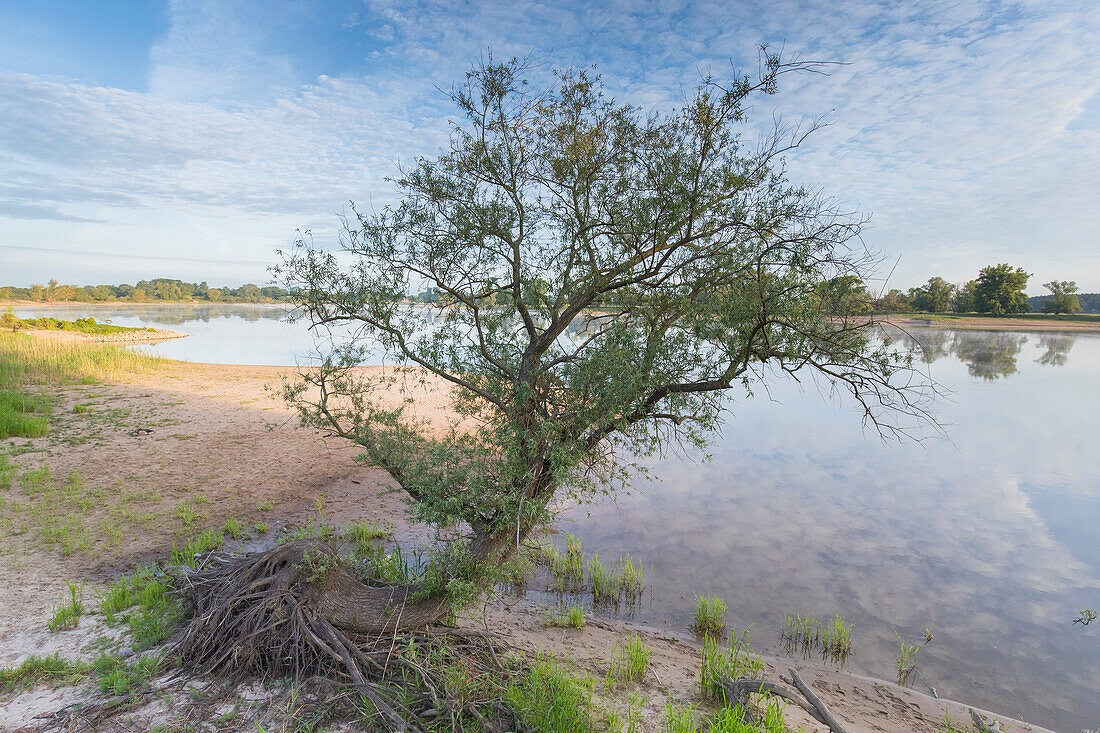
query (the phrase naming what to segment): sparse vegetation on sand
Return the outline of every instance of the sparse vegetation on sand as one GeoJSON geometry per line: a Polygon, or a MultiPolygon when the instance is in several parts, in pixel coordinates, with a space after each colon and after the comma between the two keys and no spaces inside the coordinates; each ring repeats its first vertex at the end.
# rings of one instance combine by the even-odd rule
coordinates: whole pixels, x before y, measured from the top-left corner
{"type": "Polygon", "coordinates": [[[19,318],[10,310],[0,315],[0,329],[21,330],[51,330],[66,331],[90,335],[106,335],[126,332],[147,331],[152,332],[156,329],[118,326],[106,323],[99,323],[92,317],[82,318],[71,321],[59,320],[51,317],[29,318],[19,318]]]}

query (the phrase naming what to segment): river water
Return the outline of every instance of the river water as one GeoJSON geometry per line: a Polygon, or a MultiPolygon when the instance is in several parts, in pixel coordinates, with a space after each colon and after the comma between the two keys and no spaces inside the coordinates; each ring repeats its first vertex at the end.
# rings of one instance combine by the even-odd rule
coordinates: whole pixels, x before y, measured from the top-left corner
{"type": "MultiPolygon", "coordinates": [[[[865,431],[851,406],[832,403],[813,387],[780,381],[753,399],[736,399],[706,461],[695,454],[652,462],[654,480],[641,480],[615,503],[572,509],[558,523],[603,558],[626,552],[645,562],[647,590],[632,616],[643,623],[684,629],[690,621],[697,594],[718,593],[730,606],[728,618],[740,630],[750,625],[755,646],[782,653],[778,631],[782,616],[803,613],[827,620],[839,613],[854,625],[850,671],[888,679],[895,677],[899,640],[919,646],[912,686],[1059,730],[1100,729],[1100,620],[1086,627],[1072,623],[1079,607],[1100,607],[1100,457],[1095,428],[1100,411],[1100,333],[1016,332],[913,328],[932,377],[950,392],[937,409],[949,437],[898,445],[865,431]]],[[[192,334],[150,348],[174,359],[237,364],[308,364],[313,341],[304,324],[287,322],[285,309],[261,306],[114,306],[20,309],[18,315],[91,316],[117,324],[167,328],[192,334]]]]}

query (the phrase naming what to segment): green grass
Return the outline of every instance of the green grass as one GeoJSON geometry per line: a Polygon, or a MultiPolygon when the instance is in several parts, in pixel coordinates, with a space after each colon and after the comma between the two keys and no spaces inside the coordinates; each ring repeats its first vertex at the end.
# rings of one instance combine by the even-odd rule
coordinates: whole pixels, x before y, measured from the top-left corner
{"type": "Polygon", "coordinates": [[[32,655],[27,658],[18,666],[0,669],[0,693],[7,693],[17,689],[22,689],[39,684],[75,684],[84,678],[90,670],[90,666],[81,662],[69,661],[56,652],[55,654],[43,657],[32,655]]]}
{"type": "Polygon", "coordinates": [[[116,697],[130,696],[145,689],[161,668],[163,663],[162,658],[157,655],[146,655],[133,662],[127,662],[115,655],[100,654],[92,664],[92,668],[99,678],[99,686],[102,691],[116,697]]]}
{"type": "Polygon", "coordinates": [[[234,539],[240,539],[246,536],[245,527],[241,521],[232,517],[226,520],[222,528],[222,533],[234,539]]]}
{"type": "Polygon", "coordinates": [[[355,543],[361,547],[372,545],[378,540],[383,539],[391,535],[389,530],[376,522],[367,520],[360,520],[344,525],[343,534],[346,539],[355,543]]]}
{"type": "Polygon", "coordinates": [[[729,647],[723,649],[715,638],[706,635],[701,653],[700,676],[700,692],[705,699],[714,700],[726,705],[732,704],[720,683],[722,679],[755,678],[761,678],[764,670],[764,659],[752,651],[749,631],[746,630],[739,639],[731,631],[729,647]]]}
{"type": "Polygon", "coordinates": [[[82,318],[71,321],[58,320],[51,317],[29,318],[17,318],[10,311],[0,316],[0,328],[19,330],[58,330],[76,332],[91,335],[103,335],[136,331],[153,331],[156,329],[146,328],[126,327],[97,322],[93,317],[82,318]]]}
{"type": "Polygon", "coordinates": [[[798,646],[806,650],[815,650],[835,659],[846,658],[851,652],[851,638],[852,624],[846,623],[838,613],[829,623],[821,623],[815,618],[797,614],[796,617],[785,616],[780,629],[781,638],[791,647],[798,646]]]}
{"type": "Polygon", "coordinates": [[[269,528],[266,522],[261,520],[256,523],[255,528],[257,534],[262,535],[266,534],[269,528]]]}
{"type": "Polygon", "coordinates": [[[173,544],[170,561],[170,565],[183,565],[195,568],[197,555],[221,548],[224,543],[224,536],[221,530],[208,529],[193,537],[180,548],[173,544]]]}
{"type": "Polygon", "coordinates": [[[586,621],[584,609],[580,606],[575,605],[557,612],[548,613],[543,622],[543,626],[581,629],[584,626],[586,621]]]}
{"type": "Polygon", "coordinates": [[[542,731],[558,733],[595,733],[597,729],[591,717],[592,701],[591,684],[577,680],[550,659],[537,658],[521,679],[507,686],[502,695],[527,725],[542,731]]]}
{"type": "Polygon", "coordinates": [[[897,684],[907,686],[910,678],[916,669],[915,656],[920,647],[918,646],[910,646],[905,643],[898,632],[895,629],[895,635],[899,644],[899,654],[896,659],[897,667],[897,684]]]}
{"type": "Polygon", "coordinates": [[[49,339],[38,338],[24,334],[0,331],[0,388],[6,389],[34,383],[86,384],[123,378],[136,373],[149,373],[167,364],[168,360],[134,351],[120,345],[91,343],[73,343],[49,339]]]}
{"type": "Polygon", "coordinates": [[[698,733],[699,727],[698,711],[693,705],[677,706],[669,702],[665,706],[664,727],[665,733],[698,733]]]}
{"type": "Polygon", "coordinates": [[[963,322],[976,318],[1002,320],[1011,320],[1049,322],[1071,322],[1100,323],[1100,314],[1054,314],[1044,313],[1008,314],[1001,316],[978,313],[936,313],[914,312],[892,314],[900,317],[943,322],[963,322]]]}
{"type": "Polygon", "coordinates": [[[717,595],[696,596],[696,606],[694,618],[691,629],[695,633],[701,635],[717,635],[724,631],[726,626],[725,618],[728,608],[725,602],[717,595]]]}
{"type": "Polygon", "coordinates": [[[641,637],[635,634],[630,634],[622,639],[616,647],[616,657],[613,664],[613,673],[615,677],[624,682],[642,682],[648,667],[648,660],[652,651],[645,643],[641,637]]]}
{"type": "Polygon", "coordinates": [[[52,616],[47,625],[49,630],[55,632],[63,629],[74,628],[83,614],[85,609],[83,601],[84,583],[79,584],[69,581],[65,581],[69,592],[54,607],[52,616]]]}
{"type": "Polygon", "coordinates": [[[742,706],[725,707],[714,713],[709,722],[707,730],[711,733],[786,733],[787,729],[782,713],[782,703],[774,698],[768,698],[763,714],[763,719],[758,721],[755,725],[750,725],[746,720],[745,712],[742,706]]]}
{"type": "Polygon", "coordinates": [[[0,439],[15,437],[42,437],[48,434],[48,426],[47,415],[51,409],[49,403],[41,398],[24,390],[12,389],[0,389],[0,439]]]}

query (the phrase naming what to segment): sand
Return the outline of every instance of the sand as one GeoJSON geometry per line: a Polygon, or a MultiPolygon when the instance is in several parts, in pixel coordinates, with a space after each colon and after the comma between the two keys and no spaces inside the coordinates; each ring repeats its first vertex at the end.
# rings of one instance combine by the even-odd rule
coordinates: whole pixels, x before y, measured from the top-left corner
{"type": "MultiPolygon", "coordinates": [[[[402,499],[384,471],[355,463],[356,447],[324,431],[299,427],[297,418],[275,393],[281,381],[293,377],[294,368],[173,363],[152,374],[136,376],[128,383],[54,388],[60,396],[49,438],[12,440],[12,449],[35,449],[12,458],[22,469],[47,465],[55,478],[79,469],[85,487],[102,498],[86,511],[83,524],[93,528],[112,521],[118,534],[112,543],[91,531],[92,545],[66,556],[36,540],[33,530],[16,536],[0,532],[0,666],[17,664],[28,655],[58,651],[72,658],[91,659],[96,637],[119,632],[88,613],[77,629],[55,633],[45,630],[52,606],[66,592],[65,580],[86,583],[85,597],[92,608],[95,590],[141,562],[166,556],[174,542],[234,516],[250,527],[263,520],[274,531],[319,516],[337,525],[362,518],[387,522],[401,541],[424,540],[427,530],[406,520],[402,499]]],[[[642,633],[654,649],[651,670],[640,686],[623,689],[621,703],[635,691],[647,699],[643,709],[646,730],[662,730],[665,701],[697,702],[698,643],[690,635],[669,629],[644,629],[621,622],[593,619],[581,630],[544,629],[540,610],[523,600],[497,598],[465,612],[461,624],[487,628],[516,650],[546,650],[601,679],[624,633],[642,633]]],[[[885,682],[797,663],[801,674],[852,731],[939,731],[946,710],[956,722],[970,719],[965,706],[932,698],[885,682]]],[[[36,688],[16,696],[0,697],[0,730],[35,726],[35,718],[88,695],[88,688],[36,688]]],[[[431,379],[423,385],[411,379],[409,411],[441,429],[449,418],[447,386],[431,379]]],[[[165,705],[153,706],[129,720],[133,730],[166,721],[165,705]]],[[[808,732],[826,729],[792,708],[787,718],[808,732]]],[[[768,659],[771,679],[793,662],[768,659]]],[[[1012,730],[1044,730],[1016,721],[1012,730]]],[[[385,398],[396,405],[401,396],[389,393],[385,398]]]]}

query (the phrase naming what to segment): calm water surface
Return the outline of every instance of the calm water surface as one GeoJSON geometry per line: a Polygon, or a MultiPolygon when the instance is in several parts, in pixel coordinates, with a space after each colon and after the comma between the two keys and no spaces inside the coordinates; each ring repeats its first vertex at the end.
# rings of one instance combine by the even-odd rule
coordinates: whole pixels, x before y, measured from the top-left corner
{"type": "MultiPolygon", "coordinates": [[[[752,624],[754,644],[781,653],[778,628],[783,615],[801,612],[826,620],[837,613],[855,623],[851,671],[888,679],[896,675],[897,632],[906,643],[919,645],[915,686],[1066,732],[1100,727],[1100,621],[1086,628],[1071,624],[1078,606],[1100,607],[1100,461],[1094,427],[1100,414],[1100,334],[959,331],[920,328],[909,331],[923,347],[932,376],[951,391],[938,410],[951,438],[898,445],[864,432],[853,409],[825,401],[816,389],[779,381],[768,397],[736,400],[707,462],[694,455],[654,463],[659,482],[639,481],[634,492],[614,504],[570,510],[560,524],[605,558],[628,552],[646,563],[647,592],[633,616],[642,622],[684,629],[690,621],[696,594],[717,593],[729,603],[729,619],[740,630],[752,624]],[[926,627],[935,635],[931,644],[922,640],[926,627]]],[[[167,356],[198,361],[253,364],[307,363],[313,343],[303,324],[287,324],[283,309],[267,307],[138,306],[130,308],[23,309],[19,315],[94,316],[122,325],[150,325],[188,332],[192,336],[153,347],[167,356]]]]}

